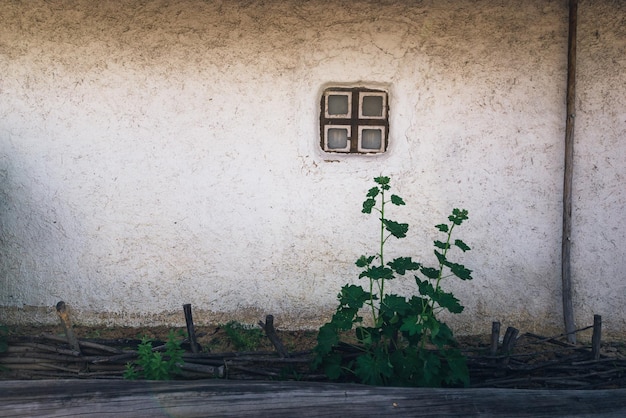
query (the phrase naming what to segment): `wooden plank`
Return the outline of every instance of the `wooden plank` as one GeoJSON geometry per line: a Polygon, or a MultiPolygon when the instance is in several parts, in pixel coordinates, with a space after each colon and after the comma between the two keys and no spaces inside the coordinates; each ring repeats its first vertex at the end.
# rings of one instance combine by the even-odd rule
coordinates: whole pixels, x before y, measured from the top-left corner
{"type": "Polygon", "coordinates": [[[3,417],[61,416],[206,417],[265,417],[376,416],[417,417],[450,416],[476,417],[482,416],[532,417],[583,416],[626,417],[626,389],[599,391],[567,390],[447,389],[415,388],[384,388],[358,385],[305,382],[249,382],[218,380],[156,382],[152,381],[97,380],[80,380],[0,381],[0,403],[3,417]]]}

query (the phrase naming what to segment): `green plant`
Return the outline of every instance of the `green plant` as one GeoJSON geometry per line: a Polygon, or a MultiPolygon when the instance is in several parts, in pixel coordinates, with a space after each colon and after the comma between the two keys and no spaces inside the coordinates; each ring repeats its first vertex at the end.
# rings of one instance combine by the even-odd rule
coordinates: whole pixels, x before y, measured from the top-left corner
{"type": "Polygon", "coordinates": [[[127,363],[123,378],[133,380],[141,378],[151,380],[169,380],[182,371],[180,367],[183,363],[183,357],[184,351],[181,347],[182,341],[177,340],[177,335],[172,329],[168,335],[167,341],[165,345],[165,350],[163,353],[154,350],[152,344],[153,340],[146,337],[142,337],[142,341],[138,346],[138,358],[134,363],[127,363]]]}
{"type": "Polygon", "coordinates": [[[238,350],[246,350],[250,351],[255,349],[260,345],[263,338],[263,333],[261,329],[251,327],[240,323],[236,321],[231,321],[222,326],[222,327],[234,346],[238,350]]]}
{"type": "Polygon", "coordinates": [[[462,280],[471,280],[471,271],[461,264],[450,262],[448,256],[453,246],[465,252],[471,249],[460,239],[452,240],[453,229],[468,218],[466,210],[454,209],[448,218],[449,223],[435,226],[445,237],[443,241],[434,241],[437,267],[427,267],[409,257],[398,257],[386,263],[384,246],[391,237],[398,239],[405,238],[409,228],[409,224],[393,221],[387,217],[386,209],[389,203],[397,206],[406,205],[402,198],[394,194],[388,197],[390,186],[390,178],[381,176],[374,179],[376,186],[369,189],[361,212],[368,214],[375,212],[379,214],[380,236],[376,255],[359,257],[355,264],[363,270],[358,277],[369,280],[367,288],[355,285],[344,285],[338,295],[339,305],[331,320],[319,329],[313,367],[322,369],[331,380],[353,380],[372,385],[421,386],[438,386],[468,385],[469,381],[467,365],[464,357],[458,348],[451,329],[436,317],[444,310],[459,314],[464,308],[452,293],[445,292],[442,288],[443,279],[455,276],[462,280]],[[385,292],[386,282],[414,270],[418,294],[408,298],[385,292]],[[353,329],[355,333],[356,343],[350,344],[341,341],[342,334],[353,329]],[[367,323],[361,315],[364,310],[372,315],[367,323]]]}

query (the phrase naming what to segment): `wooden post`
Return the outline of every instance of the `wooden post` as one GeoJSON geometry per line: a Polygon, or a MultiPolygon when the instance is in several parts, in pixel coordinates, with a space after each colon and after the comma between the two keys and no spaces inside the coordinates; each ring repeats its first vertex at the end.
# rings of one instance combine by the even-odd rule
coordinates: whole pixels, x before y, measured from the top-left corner
{"type": "Polygon", "coordinates": [[[601,338],[602,317],[599,315],[594,315],[594,319],[592,339],[592,354],[593,360],[599,360],[600,356],[601,338]]]}
{"type": "Polygon", "coordinates": [[[496,322],[492,322],[492,328],[491,339],[490,350],[489,354],[494,357],[497,353],[499,341],[500,326],[500,322],[494,321],[496,322]]]}
{"type": "Polygon", "coordinates": [[[508,353],[512,351],[516,343],[519,330],[513,327],[508,327],[505,333],[504,339],[503,340],[502,349],[504,353],[508,353]]]}
{"type": "Polygon", "coordinates": [[[502,352],[507,356],[501,359],[501,363],[505,365],[509,363],[510,356],[516,343],[518,334],[519,332],[517,328],[511,327],[507,327],[503,340],[502,348],[502,352]]]}
{"type": "Polygon", "coordinates": [[[562,243],[562,296],[565,331],[569,343],[576,344],[575,324],[572,299],[572,290],[570,257],[572,222],[572,193],[574,132],[575,110],[576,62],[577,12],[578,0],[569,0],[569,7],[568,65],[567,79],[566,116],[565,149],[563,199],[563,220],[562,243]]]}
{"type": "Polygon", "coordinates": [[[199,346],[197,342],[193,321],[191,308],[191,304],[184,304],[183,306],[186,322],[186,326],[192,353],[199,353],[199,346]]]}
{"type": "Polygon", "coordinates": [[[274,318],[273,315],[267,315],[265,323],[259,320],[259,324],[264,330],[266,335],[270,340],[278,352],[281,358],[289,357],[288,351],[285,348],[280,339],[276,333],[273,323],[274,318]]]}
{"type": "Polygon", "coordinates": [[[59,301],[56,306],[57,314],[60,320],[62,326],[64,330],[68,343],[72,349],[80,353],[80,349],[78,341],[74,333],[73,334],[72,322],[69,314],[69,310],[66,305],[64,301],[59,301]]]}

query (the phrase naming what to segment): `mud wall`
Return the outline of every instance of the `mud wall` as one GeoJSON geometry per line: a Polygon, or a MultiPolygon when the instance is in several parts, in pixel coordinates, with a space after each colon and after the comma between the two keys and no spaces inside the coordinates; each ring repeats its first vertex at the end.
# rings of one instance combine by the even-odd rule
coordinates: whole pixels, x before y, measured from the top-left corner
{"type": "MultiPolygon", "coordinates": [[[[484,332],[493,319],[528,330],[558,330],[561,326],[560,257],[568,13],[566,1],[352,1],[348,2],[298,1],[5,1],[0,8],[0,278],[0,319],[4,323],[53,322],[55,302],[66,300],[83,324],[122,325],[183,324],[181,304],[192,303],[198,324],[234,319],[252,323],[272,312],[282,328],[315,327],[330,317],[338,290],[345,282],[357,282],[356,258],[376,250],[376,219],[360,214],[361,203],[374,175],[390,175],[395,189],[408,203],[389,215],[412,226],[407,241],[389,246],[390,255],[409,255],[432,263],[433,225],[442,222],[454,206],[469,209],[470,220],[458,235],[474,249],[459,259],[474,270],[474,281],[447,285],[467,307],[463,314],[449,320],[458,333],[484,332]],[[390,146],[384,156],[329,155],[319,150],[319,99],[324,87],[335,84],[386,88],[390,98],[390,146]]],[[[572,265],[577,322],[585,325],[595,313],[604,314],[607,331],[626,333],[624,265],[626,144],[625,5],[618,1],[580,1],[572,265]]],[[[411,279],[395,282],[395,292],[411,292],[411,279]]]]}

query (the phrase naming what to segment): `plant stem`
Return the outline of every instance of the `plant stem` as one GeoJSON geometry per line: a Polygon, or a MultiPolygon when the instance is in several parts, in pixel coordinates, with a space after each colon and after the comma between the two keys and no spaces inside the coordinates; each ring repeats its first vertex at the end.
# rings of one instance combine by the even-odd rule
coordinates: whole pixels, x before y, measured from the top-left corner
{"type": "MultiPolygon", "coordinates": [[[[446,243],[445,247],[443,250],[443,260],[447,260],[447,253],[450,247],[450,241],[455,224],[453,221],[448,231],[446,243]]],[[[435,289],[437,292],[440,288],[440,281],[442,280],[443,276],[443,272],[444,266],[442,261],[439,265],[439,274],[436,283],[435,289]]]]}
{"type": "MultiPolygon", "coordinates": [[[[456,223],[452,222],[450,228],[448,229],[446,242],[442,252],[443,257],[439,264],[439,271],[434,288],[437,293],[440,289],[440,283],[443,277],[444,264],[442,260],[446,260],[447,254],[450,247],[450,241],[455,224],[456,223]]],[[[423,316],[426,312],[429,308],[431,312],[435,313],[435,300],[429,299],[427,303],[424,307],[422,311],[423,316]]],[[[421,349],[425,348],[426,339],[422,339],[420,342],[421,349]]]]}
{"type": "MultiPolygon", "coordinates": [[[[381,267],[384,267],[384,245],[386,240],[384,236],[385,228],[384,224],[385,214],[385,191],[384,187],[381,187],[381,207],[380,214],[381,212],[380,233],[380,247],[379,258],[381,267]]],[[[380,281],[379,290],[380,300],[381,304],[383,299],[384,293],[384,283],[385,279],[383,277],[380,281]]]]}

